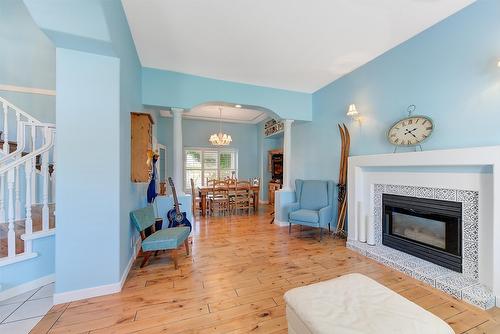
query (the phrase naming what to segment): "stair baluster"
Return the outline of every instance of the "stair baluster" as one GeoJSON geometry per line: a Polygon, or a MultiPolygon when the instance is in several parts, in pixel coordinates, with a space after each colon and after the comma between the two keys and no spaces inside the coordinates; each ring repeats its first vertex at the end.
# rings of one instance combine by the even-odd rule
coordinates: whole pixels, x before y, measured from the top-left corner
{"type": "MultiPolygon", "coordinates": [[[[36,161],[32,161],[34,162],[31,165],[32,172],[31,185],[31,203],[33,204],[37,203],[36,188],[36,161]]],[[[35,124],[31,121],[31,138],[32,152],[36,150],[36,128],[35,124]]]]}
{"type": "Polygon", "coordinates": [[[6,177],[5,173],[1,175],[0,176],[0,223],[5,223],[6,221],[5,201],[5,191],[6,177]]]}
{"type": "Polygon", "coordinates": [[[10,168],[7,172],[8,206],[8,257],[14,257],[16,254],[15,225],[14,206],[14,194],[15,170],[10,168]]]}
{"type": "MultiPolygon", "coordinates": [[[[33,231],[32,211],[31,192],[31,188],[32,170],[33,172],[32,165],[32,160],[28,159],[25,163],[25,169],[26,189],[25,210],[26,208],[25,229],[25,234],[30,235],[33,231]]],[[[29,240],[25,240],[25,253],[32,253],[32,243],[31,239],[27,239],[29,240]]]]}
{"type": "Polygon", "coordinates": [[[20,189],[20,166],[15,167],[15,221],[20,221],[21,219],[21,210],[20,189]]]}
{"type": "MultiPolygon", "coordinates": [[[[15,220],[18,221],[21,219],[21,212],[20,189],[20,166],[15,167],[15,220]]],[[[19,144],[19,140],[21,136],[23,136],[24,132],[20,125],[21,125],[20,118],[20,114],[17,110],[16,112],[16,116],[17,134],[18,139],[17,143],[19,144]]],[[[21,154],[18,154],[17,158],[21,158],[21,154]]]]}
{"type": "MultiPolygon", "coordinates": [[[[49,173],[49,151],[47,151],[42,154],[41,169],[42,178],[43,186],[43,194],[42,201],[43,199],[42,216],[42,222],[43,230],[45,231],[49,229],[49,209],[48,205],[49,173]]],[[[50,134],[47,127],[44,132],[45,142],[48,142],[50,134]]]]}
{"type": "Polygon", "coordinates": [[[55,181],[55,175],[51,176],[49,172],[50,160],[54,155],[55,124],[41,122],[6,100],[0,97],[0,122],[3,120],[3,129],[0,123],[0,133],[3,141],[0,145],[0,221],[3,225],[0,233],[5,233],[0,240],[2,253],[0,255],[0,266],[23,260],[33,254],[33,238],[38,238],[36,234],[43,231],[51,234],[49,209],[50,189],[55,181]],[[41,230],[40,232],[33,219],[33,206],[41,203],[41,230]],[[42,182],[40,190],[37,178],[40,173],[42,182]],[[41,163],[40,172],[37,168],[37,163],[41,163]],[[15,137],[9,144],[9,137],[15,137]],[[16,128],[12,127],[16,121],[16,128]],[[9,118],[11,122],[9,131],[9,118]],[[24,247],[19,243],[24,242],[24,247]]]}

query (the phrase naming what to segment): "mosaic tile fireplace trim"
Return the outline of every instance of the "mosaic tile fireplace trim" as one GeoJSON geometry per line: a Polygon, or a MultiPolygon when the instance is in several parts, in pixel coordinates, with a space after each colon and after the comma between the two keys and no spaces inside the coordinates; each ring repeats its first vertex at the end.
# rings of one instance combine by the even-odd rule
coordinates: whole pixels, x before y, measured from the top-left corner
{"type": "Polygon", "coordinates": [[[386,184],[375,184],[373,189],[374,209],[374,238],[377,245],[382,245],[382,194],[390,194],[415,197],[458,202],[462,203],[462,249],[463,257],[462,262],[463,270],[463,274],[476,280],[479,278],[479,240],[478,236],[479,226],[479,192],[475,191],[439,188],[410,186],[386,184]]]}
{"type": "Polygon", "coordinates": [[[479,264],[478,229],[479,192],[475,191],[437,188],[408,186],[385,184],[375,184],[373,190],[375,245],[373,246],[354,240],[348,240],[346,246],[355,251],[439,289],[457,298],[465,301],[483,309],[488,309],[495,306],[495,296],[489,288],[479,283],[478,262],[479,264]],[[389,247],[382,245],[382,197],[384,193],[389,194],[462,202],[463,273],[459,273],[389,247]]]}

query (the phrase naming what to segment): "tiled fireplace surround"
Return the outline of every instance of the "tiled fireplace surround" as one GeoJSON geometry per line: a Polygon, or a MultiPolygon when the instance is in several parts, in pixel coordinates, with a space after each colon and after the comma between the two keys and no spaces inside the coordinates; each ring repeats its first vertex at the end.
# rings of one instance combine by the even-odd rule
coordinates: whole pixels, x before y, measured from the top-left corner
{"type": "Polygon", "coordinates": [[[500,303],[500,146],[471,148],[349,157],[348,184],[348,247],[364,255],[411,276],[458,298],[484,309],[490,308],[500,303]],[[382,245],[382,197],[383,193],[434,199],[455,201],[462,203],[462,232],[463,273],[458,273],[397,250],[382,245]],[[360,222],[368,218],[367,234],[372,235],[376,245],[372,246],[360,241],[360,222]]]}
{"type": "Polygon", "coordinates": [[[478,256],[478,232],[479,192],[477,191],[385,184],[373,184],[373,217],[375,246],[371,246],[366,243],[351,240],[347,241],[347,247],[397,270],[398,270],[456,297],[464,300],[481,308],[486,309],[495,306],[495,298],[491,290],[479,283],[478,256]],[[451,270],[426,261],[406,253],[382,245],[382,194],[390,194],[450,201],[462,202],[462,225],[463,273],[458,273],[451,270]]]}

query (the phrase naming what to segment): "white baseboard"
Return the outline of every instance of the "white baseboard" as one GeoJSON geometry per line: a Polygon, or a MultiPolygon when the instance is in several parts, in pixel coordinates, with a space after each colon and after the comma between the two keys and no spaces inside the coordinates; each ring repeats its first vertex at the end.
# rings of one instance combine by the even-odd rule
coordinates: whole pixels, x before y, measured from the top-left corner
{"type": "MultiPolygon", "coordinates": [[[[134,262],[137,257],[140,246],[138,247],[134,247],[134,250],[136,250],[133,255],[130,259],[121,277],[119,282],[88,288],[59,293],[55,293],[53,301],[54,305],[71,302],[73,301],[90,298],[111,294],[120,292],[121,291],[134,262]]],[[[140,238],[137,243],[140,244],[140,238]]]]}
{"type": "Polygon", "coordinates": [[[274,222],[274,224],[280,226],[280,227],[289,226],[289,222],[287,221],[280,221],[275,219],[274,222]]]}
{"type": "Polygon", "coordinates": [[[55,275],[51,274],[29,282],[27,282],[4,291],[0,291],[0,301],[2,301],[16,296],[32,290],[37,289],[41,287],[51,283],[55,281],[55,275]]]}
{"type": "Polygon", "coordinates": [[[121,282],[115,282],[117,283],[108,284],[95,287],[87,288],[59,293],[55,293],[53,301],[54,305],[71,302],[73,301],[95,297],[110,294],[116,293],[121,291],[121,282]]]}

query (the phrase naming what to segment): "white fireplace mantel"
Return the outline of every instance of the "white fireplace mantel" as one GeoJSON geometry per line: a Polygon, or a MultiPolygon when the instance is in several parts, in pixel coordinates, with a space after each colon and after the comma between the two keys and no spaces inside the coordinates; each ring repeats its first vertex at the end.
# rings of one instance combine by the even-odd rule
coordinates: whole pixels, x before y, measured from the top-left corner
{"type": "Polygon", "coordinates": [[[389,168],[383,173],[384,179],[392,179],[397,184],[438,187],[445,187],[447,182],[463,189],[474,188],[478,189],[482,186],[484,196],[488,197],[486,206],[488,213],[483,214],[483,221],[487,220],[489,226],[488,231],[490,242],[485,242],[488,246],[488,261],[493,267],[488,269],[489,285],[496,297],[498,306],[500,299],[500,146],[484,147],[403,153],[359,156],[349,157],[348,180],[349,189],[348,194],[348,240],[358,240],[358,228],[360,219],[366,219],[359,208],[359,203],[364,204],[366,211],[370,210],[367,195],[369,183],[374,181],[373,167],[389,168]],[[470,166],[488,166],[492,173],[486,177],[479,178],[457,177],[458,174],[442,172],[435,174],[423,172],[416,177],[404,178],[396,167],[410,167],[414,169],[420,167],[424,170],[428,167],[446,167],[457,168],[470,166]]]}

